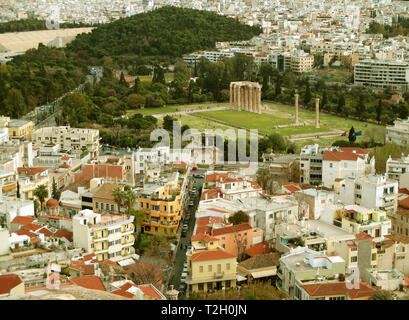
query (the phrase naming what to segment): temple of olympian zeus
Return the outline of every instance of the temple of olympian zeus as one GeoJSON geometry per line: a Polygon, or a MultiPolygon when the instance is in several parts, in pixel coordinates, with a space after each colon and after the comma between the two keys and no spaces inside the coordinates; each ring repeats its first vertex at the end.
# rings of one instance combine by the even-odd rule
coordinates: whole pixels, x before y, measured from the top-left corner
{"type": "MultiPolygon", "coordinates": [[[[320,128],[319,119],[319,104],[320,100],[321,99],[317,98],[315,100],[315,126],[316,128],[320,128]]],[[[299,114],[299,95],[297,94],[295,94],[295,121],[294,125],[296,125],[300,124],[299,121],[298,112],[299,114]]]]}
{"type": "Polygon", "coordinates": [[[239,111],[247,111],[261,114],[261,86],[258,82],[241,81],[239,82],[230,82],[230,107],[239,111]]]}

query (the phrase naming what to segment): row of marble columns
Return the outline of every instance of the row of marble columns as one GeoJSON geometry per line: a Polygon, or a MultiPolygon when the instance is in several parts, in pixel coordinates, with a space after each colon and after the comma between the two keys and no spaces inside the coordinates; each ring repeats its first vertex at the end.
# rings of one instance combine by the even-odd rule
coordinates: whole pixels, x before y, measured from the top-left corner
{"type": "Polygon", "coordinates": [[[257,113],[261,113],[261,86],[258,84],[234,82],[230,84],[230,107],[239,111],[242,110],[257,113]]]}

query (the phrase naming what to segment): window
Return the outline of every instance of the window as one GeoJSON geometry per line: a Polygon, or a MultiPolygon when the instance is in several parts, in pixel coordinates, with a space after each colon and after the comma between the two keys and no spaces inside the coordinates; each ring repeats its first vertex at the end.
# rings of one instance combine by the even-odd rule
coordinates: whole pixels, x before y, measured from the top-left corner
{"type": "Polygon", "coordinates": [[[227,263],[226,266],[226,270],[230,270],[230,263],[227,263]]]}
{"type": "Polygon", "coordinates": [[[101,204],[101,210],[105,209],[104,208],[104,204],[102,202],[101,204]]]}
{"type": "Polygon", "coordinates": [[[351,262],[357,262],[358,258],[357,256],[353,256],[352,258],[351,256],[351,262]]]}
{"type": "Polygon", "coordinates": [[[98,202],[96,202],[95,205],[96,209],[98,209],[98,202]]]}
{"type": "Polygon", "coordinates": [[[344,168],[347,168],[347,162],[344,162],[344,168]]]}
{"type": "Polygon", "coordinates": [[[203,291],[204,289],[204,284],[203,283],[199,283],[198,285],[198,289],[199,291],[203,291]]]}
{"type": "Polygon", "coordinates": [[[202,273],[203,273],[203,266],[200,266],[199,268],[199,272],[202,273]]]}
{"type": "Polygon", "coordinates": [[[221,264],[217,264],[217,273],[221,273],[221,264]]]}
{"type": "Polygon", "coordinates": [[[331,162],[329,165],[330,168],[333,168],[333,164],[331,162]]]}
{"type": "Polygon", "coordinates": [[[208,265],[208,272],[212,272],[212,265],[208,265]]]}

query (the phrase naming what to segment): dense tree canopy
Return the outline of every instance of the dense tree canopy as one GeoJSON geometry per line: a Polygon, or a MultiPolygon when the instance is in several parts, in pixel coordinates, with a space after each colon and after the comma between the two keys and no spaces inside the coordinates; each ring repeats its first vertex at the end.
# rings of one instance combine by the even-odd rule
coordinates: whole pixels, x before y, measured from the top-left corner
{"type": "Polygon", "coordinates": [[[103,25],[95,29],[89,34],[83,34],[79,36],[68,46],[73,51],[86,50],[93,56],[98,57],[128,54],[135,54],[145,56],[170,56],[177,57],[198,50],[214,48],[216,41],[230,41],[247,40],[260,33],[261,29],[257,26],[253,27],[245,25],[234,19],[220,16],[213,12],[167,6],[149,12],[136,15],[129,18],[120,19],[109,24],[103,25]]]}

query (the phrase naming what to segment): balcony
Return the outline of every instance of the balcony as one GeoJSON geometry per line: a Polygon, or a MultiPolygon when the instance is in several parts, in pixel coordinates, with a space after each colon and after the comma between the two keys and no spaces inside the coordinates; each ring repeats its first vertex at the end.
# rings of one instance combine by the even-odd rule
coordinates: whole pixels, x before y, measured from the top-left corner
{"type": "Polygon", "coordinates": [[[224,276],[224,272],[215,272],[214,274],[214,278],[217,279],[223,278],[224,276]]]}
{"type": "Polygon", "coordinates": [[[129,238],[129,240],[126,240],[126,237],[122,237],[121,242],[122,245],[130,244],[134,243],[135,239],[133,235],[130,235],[129,238]]]}

